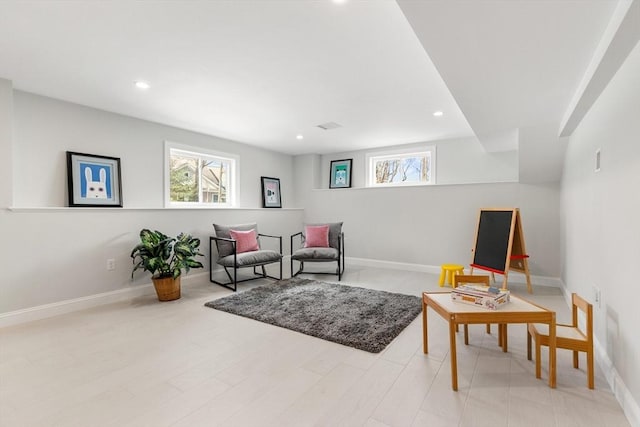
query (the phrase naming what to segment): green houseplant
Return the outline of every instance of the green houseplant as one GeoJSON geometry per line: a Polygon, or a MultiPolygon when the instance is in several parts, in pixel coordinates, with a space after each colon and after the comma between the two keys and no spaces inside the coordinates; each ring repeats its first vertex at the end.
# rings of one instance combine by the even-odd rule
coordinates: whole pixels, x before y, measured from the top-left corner
{"type": "Polygon", "coordinates": [[[203,264],[193,258],[204,255],[199,252],[200,239],[181,232],[176,238],[170,237],[158,231],[152,231],[144,228],[140,233],[140,243],[135,246],[131,253],[134,266],[132,272],[132,279],[136,270],[142,269],[151,273],[155,289],[160,301],[180,299],[180,277],[184,269],[187,273],[191,268],[202,268],[203,264]]]}

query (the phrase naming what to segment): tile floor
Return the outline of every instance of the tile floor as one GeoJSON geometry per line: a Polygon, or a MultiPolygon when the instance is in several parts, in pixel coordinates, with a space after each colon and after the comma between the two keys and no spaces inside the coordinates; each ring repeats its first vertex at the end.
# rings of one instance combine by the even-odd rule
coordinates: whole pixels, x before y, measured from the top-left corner
{"type": "MultiPolygon", "coordinates": [[[[546,359],[543,363],[543,379],[534,378],[534,363],[526,359],[526,334],[524,325],[509,326],[509,353],[501,353],[494,333],[487,336],[482,325],[470,326],[470,346],[463,345],[461,332],[458,337],[459,392],[451,391],[447,328],[444,320],[430,311],[430,354],[422,354],[420,315],[382,353],[372,354],[204,307],[204,302],[231,294],[221,287],[205,282],[184,286],[181,300],[160,304],[153,295],[16,326],[0,329],[0,426],[94,426],[280,426],[625,426],[629,424],[598,368],[595,391],[587,389],[585,371],[572,369],[570,352],[558,351],[558,389],[547,388],[546,359]]],[[[437,275],[384,269],[348,267],[342,283],[418,295],[424,290],[437,290],[437,275]]],[[[527,296],[523,286],[513,285],[511,290],[558,312],[558,321],[569,321],[570,312],[559,289],[534,286],[534,295],[527,296]]],[[[333,280],[333,276],[317,276],[321,280],[333,280]]],[[[240,285],[245,290],[260,283],[240,285]]]]}

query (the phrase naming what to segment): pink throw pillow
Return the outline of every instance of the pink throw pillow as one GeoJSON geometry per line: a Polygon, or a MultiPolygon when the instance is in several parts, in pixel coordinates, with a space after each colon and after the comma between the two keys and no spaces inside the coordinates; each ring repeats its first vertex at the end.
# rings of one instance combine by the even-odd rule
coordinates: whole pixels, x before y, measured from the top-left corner
{"type": "Polygon", "coordinates": [[[251,229],[246,231],[234,230],[230,230],[229,233],[231,238],[236,241],[236,253],[241,253],[259,250],[259,247],[255,230],[251,229]]]}
{"type": "Polygon", "coordinates": [[[305,248],[314,247],[329,247],[329,225],[322,225],[320,226],[305,226],[305,237],[306,235],[305,244],[305,248]]]}

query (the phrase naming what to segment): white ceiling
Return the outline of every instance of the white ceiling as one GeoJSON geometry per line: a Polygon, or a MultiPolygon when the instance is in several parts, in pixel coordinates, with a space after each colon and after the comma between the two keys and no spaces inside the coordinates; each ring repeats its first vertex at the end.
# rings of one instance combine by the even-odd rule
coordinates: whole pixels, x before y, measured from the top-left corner
{"type": "MultiPolygon", "coordinates": [[[[562,122],[579,93],[583,78],[621,3],[631,4],[631,0],[479,1],[349,0],[340,5],[329,0],[241,1],[150,1],[146,2],[0,1],[0,77],[12,80],[14,88],[293,154],[337,152],[365,148],[477,135],[488,150],[520,147],[521,175],[527,175],[527,158],[532,157],[531,173],[539,176],[540,151],[561,159],[564,144],[558,139],[562,122]],[[152,88],[145,92],[133,88],[133,80],[147,80],[152,88]],[[344,126],[327,132],[315,126],[329,121],[344,126]],[[445,112],[441,119],[431,115],[437,109],[445,112]],[[509,136],[514,143],[505,145],[509,136]]],[[[557,169],[549,176],[557,180],[557,169]]]]}
{"type": "Polygon", "coordinates": [[[108,2],[0,2],[0,76],[12,80],[15,88],[293,154],[317,152],[323,153],[468,135],[474,134],[395,2],[387,1],[336,3],[328,1],[242,1],[108,2]],[[133,86],[133,80],[147,80],[153,87],[143,94],[133,86]],[[316,125],[335,121],[344,127],[326,132],[316,125]],[[440,119],[431,115],[436,109],[446,112],[440,119]],[[304,134],[304,141],[296,140],[296,134],[304,134]]]}

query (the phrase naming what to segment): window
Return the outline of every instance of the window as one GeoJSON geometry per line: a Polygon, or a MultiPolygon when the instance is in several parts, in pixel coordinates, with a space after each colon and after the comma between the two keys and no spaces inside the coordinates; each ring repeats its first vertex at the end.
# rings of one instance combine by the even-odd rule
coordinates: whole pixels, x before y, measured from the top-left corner
{"type": "Polygon", "coordinates": [[[368,171],[367,183],[369,187],[386,186],[419,185],[429,185],[435,183],[435,147],[422,147],[414,150],[402,150],[390,151],[379,153],[372,153],[367,155],[367,173],[368,171]]]}
{"type": "Polygon", "coordinates": [[[172,143],[165,142],[165,206],[178,207],[229,207],[234,206],[237,199],[237,178],[239,158],[234,155],[215,152],[200,148],[184,146],[172,143]]]}

